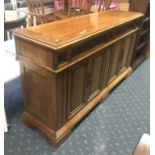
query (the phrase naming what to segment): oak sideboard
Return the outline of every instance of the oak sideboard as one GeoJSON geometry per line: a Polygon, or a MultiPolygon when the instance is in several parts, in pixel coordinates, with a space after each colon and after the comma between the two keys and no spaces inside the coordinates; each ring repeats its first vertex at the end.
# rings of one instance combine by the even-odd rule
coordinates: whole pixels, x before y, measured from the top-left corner
{"type": "Polygon", "coordinates": [[[103,12],[80,16],[58,21],[28,28],[16,30],[13,33],[15,39],[17,59],[20,63],[22,84],[25,106],[23,116],[23,122],[30,127],[34,127],[39,129],[46,135],[48,142],[55,147],[59,146],[79,121],[98,104],[101,100],[105,98],[114,87],[132,72],[131,61],[136,39],[139,32],[139,28],[143,18],[143,13],[129,12],[117,10],[110,10],[103,12]]]}

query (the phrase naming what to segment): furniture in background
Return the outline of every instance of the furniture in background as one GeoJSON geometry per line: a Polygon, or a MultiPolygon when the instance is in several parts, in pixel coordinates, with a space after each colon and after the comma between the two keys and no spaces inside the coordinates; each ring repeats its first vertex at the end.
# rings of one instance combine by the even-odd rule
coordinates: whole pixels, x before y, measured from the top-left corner
{"type": "Polygon", "coordinates": [[[86,14],[90,13],[90,9],[92,4],[92,0],[69,0],[69,6],[68,7],[69,15],[73,12],[71,11],[76,12],[74,13],[78,15],[79,14],[86,14]]]}
{"type": "Polygon", "coordinates": [[[130,0],[130,5],[129,10],[132,11],[136,11],[144,13],[144,16],[143,23],[142,23],[140,31],[139,36],[137,39],[137,41],[134,53],[133,62],[133,67],[135,68],[149,56],[150,39],[150,1],[148,0],[130,0]]]}
{"type": "Polygon", "coordinates": [[[52,19],[53,10],[52,5],[49,9],[49,7],[45,7],[43,1],[44,0],[26,0],[26,4],[28,8],[30,17],[30,21],[29,25],[32,25],[43,24],[54,20],[54,15],[52,19]]]}
{"type": "Polygon", "coordinates": [[[102,11],[105,10],[110,9],[111,4],[112,0],[100,0],[99,5],[98,11],[102,11]]]}
{"type": "Polygon", "coordinates": [[[112,0],[94,0],[93,5],[91,7],[91,12],[97,12],[104,11],[110,9],[120,9],[119,4],[119,3],[114,2],[116,3],[112,2],[112,0]]]}
{"type": "Polygon", "coordinates": [[[119,3],[119,6],[120,10],[129,11],[129,3],[127,2],[123,2],[125,3],[119,3]]]}
{"type": "Polygon", "coordinates": [[[16,10],[17,7],[16,0],[4,0],[4,9],[7,10],[16,10]]]}
{"type": "Polygon", "coordinates": [[[54,7],[56,19],[62,19],[71,17],[81,15],[87,14],[95,12],[97,12],[109,9],[119,9],[119,4],[117,3],[112,3],[111,4],[112,0],[68,0],[67,4],[65,0],[55,0],[54,3],[54,7]],[[68,8],[65,8],[66,7],[68,8]]]}
{"type": "Polygon", "coordinates": [[[11,2],[13,6],[13,10],[16,10],[17,8],[17,0],[11,0],[11,2]]]}
{"type": "Polygon", "coordinates": [[[54,3],[54,9],[55,19],[63,19],[76,16],[82,15],[90,13],[91,3],[92,5],[92,0],[68,0],[67,6],[65,6],[65,1],[63,0],[55,0],[54,3]],[[67,7],[67,9],[64,8],[67,7]]]}
{"type": "MultiPolygon", "coordinates": [[[[43,0],[43,3],[45,7],[50,7],[51,8],[52,7],[53,9],[54,0],[43,0]]],[[[24,0],[17,0],[17,6],[18,8],[22,8],[26,7],[26,1],[24,0]]]]}
{"type": "Polygon", "coordinates": [[[79,121],[103,99],[107,96],[114,87],[132,72],[131,61],[134,46],[138,31],[143,17],[142,13],[131,12],[116,10],[112,10],[99,13],[95,13],[83,16],[74,17],[60,22],[53,22],[38,26],[14,31],[14,36],[16,44],[16,48],[17,58],[20,63],[24,97],[25,109],[23,115],[23,121],[30,127],[35,127],[39,129],[47,136],[49,143],[56,147],[63,141],[79,121]],[[109,15],[111,19],[109,21],[109,15]]]}
{"type": "Polygon", "coordinates": [[[23,12],[14,11],[10,10],[6,10],[5,12],[4,10],[4,40],[9,40],[7,39],[11,38],[11,34],[13,29],[21,27],[26,27],[26,25],[27,21],[26,23],[27,14],[26,14],[23,12]]]}
{"type": "Polygon", "coordinates": [[[12,0],[4,0],[4,6],[5,10],[13,10],[13,5],[11,1],[12,0]]]}

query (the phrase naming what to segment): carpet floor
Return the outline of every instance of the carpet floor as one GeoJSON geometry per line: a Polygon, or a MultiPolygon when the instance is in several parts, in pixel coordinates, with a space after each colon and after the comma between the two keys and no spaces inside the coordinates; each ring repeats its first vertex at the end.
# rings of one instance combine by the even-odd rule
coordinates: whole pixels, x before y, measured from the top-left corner
{"type": "Polygon", "coordinates": [[[4,100],[7,117],[9,125],[10,125],[9,132],[4,134],[4,142],[5,146],[4,150],[6,155],[131,155],[133,151],[141,136],[145,133],[149,134],[150,130],[150,110],[149,112],[150,105],[149,101],[150,97],[150,62],[151,61],[147,60],[137,68],[135,72],[134,72],[115,89],[113,91],[107,98],[105,101],[100,104],[81,121],[73,131],[69,138],[56,150],[51,147],[47,142],[45,137],[39,130],[27,128],[22,122],[21,117],[23,110],[23,100],[20,79],[19,77],[4,84],[4,92],[5,93],[4,100]]]}

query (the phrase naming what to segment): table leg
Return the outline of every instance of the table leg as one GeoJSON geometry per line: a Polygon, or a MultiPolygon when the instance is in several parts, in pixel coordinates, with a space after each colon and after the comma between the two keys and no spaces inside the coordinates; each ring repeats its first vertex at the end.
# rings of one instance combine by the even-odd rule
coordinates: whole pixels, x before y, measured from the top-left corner
{"type": "Polygon", "coordinates": [[[13,5],[13,10],[16,10],[17,8],[17,1],[15,0],[11,0],[11,1],[13,5]]]}
{"type": "Polygon", "coordinates": [[[7,35],[7,31],[5,29],[4,31],[4,41],[8,40],[7,35]]]}
{"type": "Polygon", "coordinates": [[[64,11],[67,12],[68,12],[68,3],[69,5],[68,0],[64,0],[64,11]]]}

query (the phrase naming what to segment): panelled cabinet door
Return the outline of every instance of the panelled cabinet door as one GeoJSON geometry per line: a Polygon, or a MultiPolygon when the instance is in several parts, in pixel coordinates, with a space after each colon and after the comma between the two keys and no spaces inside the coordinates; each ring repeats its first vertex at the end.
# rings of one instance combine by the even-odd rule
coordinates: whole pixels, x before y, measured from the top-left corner
{"type": "Polygon", "coordinates": [[[109,82],[110,82],[116,78],[114,77],[116,77],[128,67],[130,66],[130,63],[132,58],[133,50],[134,46],[137,33],[135,33],[137,32],[133,33],[125,37],[113,44],[113,45],[110,51],[110,64],[108,76],[109,82]]]}
{"type": "Polygon", "coordinates": [[[122,45],[122,50],[120,55],[121,55],[120,57],[120,61],[118,62],[120,62],[118,72],[121,72],[125,70],[125,68],[129,66],[130,64],[133,52],[133,50],[134,46],[137,33],[134,33],[124,38],[122,45]]]}
{"type": "Polygon", "coordinates": [[[99,54],[94,56],[89,60],[88,67],[88,71],[87,86],[87,100],[89,101],[100,92],[100,82],[102,67],[102,61],[103,57],[102,54],[99,54]]]}
{"type": "Polygon", "coordinates": [[[99,54],[94,55],[89,61],[88,65],[88,69],[87,90],[86,95],[87,93],[87,98],[88,102],[92,99],[104,89],[107,84],[109,68],[110,66],[110,52],[111,48],[109,47],[106,48],[99,52],[99,54]]]}
{"type": "Polygon", "coordinates": [[[109,74],[109,70],[111,67],[111,52],[113,47],[108,47],[104,49],[103,57],[102,62],[101,78],[100,81],[100,88],[101,90],[105,88],[107,85],[109,79],[108,72],[109,74]]]}
{"type": "Polygon", "coordinates": [[[123,40],[122,45],[122,50],[120,56],[120,60],[119,63],[120,61],[118,72],[121,71],[122,71],[126,68],[126,64],[128,57],[130,47],[131,41],[131,35],[127,37],[123,40]]]}
{"type": "Polygon", "coordinates": [[[117,75],[118,70],[120,61],[120,59],[122,52],[122,45],[123,41],[121,40],[118,41],[112,45],[112,47],[110,51],[110,66],[108,76],[109,82],[111,82],[117,75]]]}
{"type": "Polygon", "coordinates": [[[68,118],[72,117],[76,112],[77,112],[99,93],[105,86],[107,81],[108,75],[108,71],[110,64],[110,56],[109,49],[111,48],[107,48],[102,51],[101,51],[97,54],[93,55],[89,60],[86,60],[80,63],[73,66],[69,69],[69,77],[68,82],[69,80],[68,100],[68,118]]]}
{"type": "Polygon", "coordinates": [[[129,51],[127,55],[126,64],[127,67],[131,65],[131,63],[133,55],[135,45],[135,41],[137,37],[137,32],[136,32],[130,36],[131,38],[130,37],[130,42],[129,51]]]}
{"type": "Polygon", "coordinates": [[[69,81],[68,96],[68,116],[70,117],[72,116],[84,106],[86,102],[86,98],[85,94],[87,86],[87,81],[88,61],[86,60],[84,61],[79,63],[73,66],[69,69],[69,76],[68,83],[69,81]]]}

